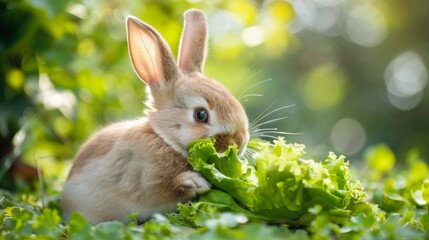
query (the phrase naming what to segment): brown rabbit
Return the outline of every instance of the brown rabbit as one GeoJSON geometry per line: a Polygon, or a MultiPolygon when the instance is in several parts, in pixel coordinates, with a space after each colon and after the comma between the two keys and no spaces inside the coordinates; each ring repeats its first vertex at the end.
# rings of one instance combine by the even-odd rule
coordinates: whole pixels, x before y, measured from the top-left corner
{"type": "Polygon", "coordinates": [[[139,220],[148,219],[153,213],[175,211],[178,202],[187,200],[210,189],[210,184],[199,173],[194,172],[186,160],[188,154],[186,146],[194,140],[213,136],[216,140],[216,148],[221,152],[234,142],[242,150],[246,147],[249,137],[247,116],[242,106],[223,85],[202,75],[207,48],[207,24],[205,15],[197,10],[190,10],[185,13],[185,22],[179,49],[179,58],[177,67],[170,48],[156,30],[134,17],[127,17],[127,29],[129,52],[133,66],[141,80],[148,85],[148,110],[145,118],[115,123],[97,132],[82,146],[78,152],[64,188],[62,199],[63,215],[67,219],[73,211],[81,212],[91,224],[114,220],[124,220],[125,216],[137,212],[139,220]]]}

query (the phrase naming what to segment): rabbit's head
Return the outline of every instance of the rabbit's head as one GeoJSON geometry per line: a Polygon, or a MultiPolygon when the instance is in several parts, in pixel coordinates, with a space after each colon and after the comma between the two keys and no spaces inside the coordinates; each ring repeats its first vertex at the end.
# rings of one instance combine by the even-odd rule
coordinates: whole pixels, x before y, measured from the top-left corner
{"type": "Polygon", "coordinates": [[[152,27],[134,17],[127,17],[127,27],[129,52],[133,67],[141,80],[148,85],[148,96],[147,105],[151,108],[147,112],[149,122],[156,133],[172,147],[186,157],[187,153],[186,147],[194,140],[207,137],[213,137],[217,140],[215,146],[218,151],[224,151],[229,145],[236,144],[241,152],[246,146],[249,138],[248,127],[248,119],[242,106],[232,94],[221,84],[203,75],[203,69],[207,51],[207,23],[205,15],[199,10],[190,10],[185,13],[185,21],[180,43],[178,61],[177,65],[169,47],[159,33],[152,27]]]}

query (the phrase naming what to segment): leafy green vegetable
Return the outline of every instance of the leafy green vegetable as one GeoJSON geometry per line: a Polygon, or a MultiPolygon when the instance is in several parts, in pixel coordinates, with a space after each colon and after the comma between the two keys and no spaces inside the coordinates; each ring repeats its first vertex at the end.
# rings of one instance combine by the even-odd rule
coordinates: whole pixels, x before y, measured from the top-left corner
{"type": "Polygon", "coordinates": [[[252,218],[258,218],[273,222],[283,222],[293,225],[308,225],[315,216],[308,210],[316,205],[322,208],[321,212],[329,212],[330,219],[339,222],[347,220],[350,216],[363,209],[357,206],[369,204],[363,201],[366,195],[359,182],[351,179],[350,171],[343,155],[338,157],[331,152],[325,161],[319,162],[312,160],[305,160],[300,157],[304,154],[304,145],[298,144],[288,144],[280,137],[272,146],[266,142],[260,141],[258,146],[259,150],[254,157],[256,164],[253,166],[244,160],[240,160],[237,156],[237,150],[235,146],[231,146],[223,153],[216,153],[213,140],[206,139],[195,142],[189,147],[190,155],[188,160],[195,170],[200,172],[218,188],[226,192],[214,191],[200,198],[200,202],[216,203],[235,212],[242,213],[252,218]],[[246,208],[242,208],[232,200],[231,196],[246,208]]]}

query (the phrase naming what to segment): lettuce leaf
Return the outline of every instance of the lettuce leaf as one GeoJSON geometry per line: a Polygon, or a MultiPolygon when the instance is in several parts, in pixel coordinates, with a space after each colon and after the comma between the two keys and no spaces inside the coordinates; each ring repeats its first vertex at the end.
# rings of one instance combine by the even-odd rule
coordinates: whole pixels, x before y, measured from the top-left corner
{"type": "Polygon", "coordinates": [[[224,209],[245,215],[251,218],[257,218],[272,222],[282,222],[297,226],[309,224],[316,214],[322,213],[328,213],[332,220],[341,223],[356,213],[373,209],[364,205],[369,204],[363,201],[367,194],[358,181],[352,180],[348,164],[343,155],[338,157],[332,152],[323,162],[301,159],[305,152],[305,146],[301,144],[287,144],[282,137],[271,143],[260,140],[252,144],[257,147],[251,165],[247,160],[238,158],[236,146],[231,146],[223,153],[216,152],[213,139],[205,139],[197,141],[189,146],[190,155],[188,161],[195,170],[203,174],[218,190],[213,190],[200,198],[200,204],[216,204],[224,209]],[[317,213],[311,212],[314,207],[322,209],[317,213]]]}

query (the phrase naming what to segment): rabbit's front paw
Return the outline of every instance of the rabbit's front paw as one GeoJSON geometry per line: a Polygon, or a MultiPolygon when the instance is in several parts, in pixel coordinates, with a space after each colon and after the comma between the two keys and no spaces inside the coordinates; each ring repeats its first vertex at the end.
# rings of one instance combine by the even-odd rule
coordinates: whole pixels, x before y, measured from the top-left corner
{"type": "Polygon", "coordinates": [[[211,184],[198,173],[193,171],[187,171],[180,174],[176,177],[179,191],[181,192],[181,194],[189,198],[195,197],[196,195],[204,193],[210,190],[211,186],[211,184]]]}

